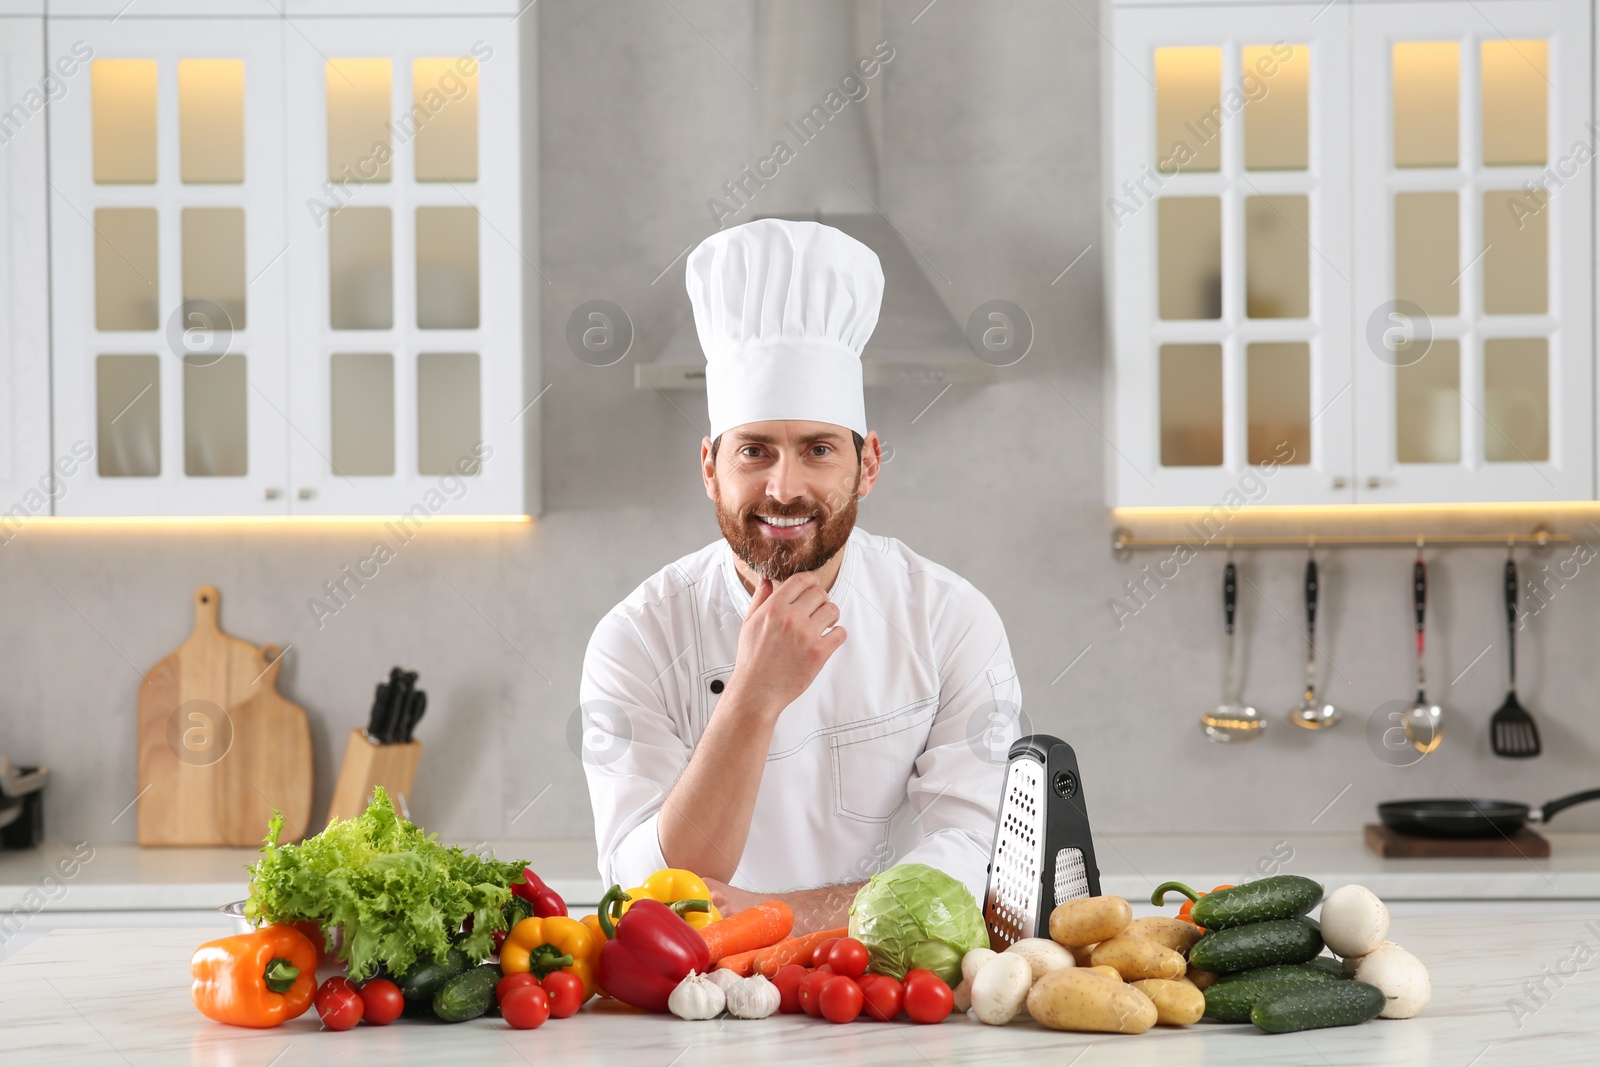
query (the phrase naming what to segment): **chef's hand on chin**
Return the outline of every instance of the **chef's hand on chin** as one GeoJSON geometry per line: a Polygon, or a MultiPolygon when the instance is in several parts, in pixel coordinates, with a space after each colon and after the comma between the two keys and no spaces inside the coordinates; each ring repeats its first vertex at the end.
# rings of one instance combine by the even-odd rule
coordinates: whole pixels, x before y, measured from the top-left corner
{"type": "Polygon", "coordinates": [[[729,680],[729,688],[736,690],[742,702],[752,702],[775,717],[808,688],[830,656],[844,643],[847,635],[844,627],[836,625],[841,615],[837,606],[831,602],[814,572],[800,572],[776,584],[762,577],[740,630],[735,674],[729,680]]]}
{"type": "Polygon", "coordinates": [[[751,907],[771,898],[743,890],[711,878],[705,878],[704,880],[711,893],[711,901],[725,917],[751,907]]]}

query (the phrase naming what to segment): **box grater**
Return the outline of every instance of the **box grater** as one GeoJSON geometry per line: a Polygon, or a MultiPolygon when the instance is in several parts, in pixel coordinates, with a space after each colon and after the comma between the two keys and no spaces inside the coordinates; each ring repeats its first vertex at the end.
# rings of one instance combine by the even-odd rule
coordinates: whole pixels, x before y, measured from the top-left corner
{"type": "Polygon", "coordinates": [[[1056,905],[1067,899],[1100,895],[1099,880],[1077,759],[1070,745],[1050,735],[1034,734],[1019,739],[1010,747],[1004,789],[1000,802],[984,905],[984,915],[992,949],[999,951],[1024,938],[1048,936],[1049,916],[1056,905]]]}

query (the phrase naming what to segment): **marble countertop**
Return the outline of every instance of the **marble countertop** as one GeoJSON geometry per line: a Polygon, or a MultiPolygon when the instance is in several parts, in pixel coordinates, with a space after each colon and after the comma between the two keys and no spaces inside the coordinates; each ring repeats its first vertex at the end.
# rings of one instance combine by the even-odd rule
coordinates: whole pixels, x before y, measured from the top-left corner
{"type": "MultiPolygon", "coordinates": [[[[1296,834],[1217,835],[1096,835],[1102,892],[1140,901],[1160,882],[1179,878],[1202,888],[1278,873],[1301,873],[1331,886],[1358,881],[1389,901],[1508,900],[1600,900],[1600,834],[1549,833],[1553,854],[1549,859],[1399,860],[1376,857],[1354,833],[1296,834]]],[[[31,911],[150,911],[210,909],[245,896],[245,867],[257,854],[251,849],[191,848],[146,849],[128,845],[46,845],[30,851],[0,851],[0,913],[21,907],[31,911]]],[[[544,879],[575,907],[593,907],[604,890],[597,873],[594,842],[587,839],[503,840],[463,843],[472,849],[486,845],[503,858],[528,858],[544,879]]]]}
{"type": "Polygon", "coordinates": [[[1247,1025],[1200,1024],[1127,1036],[1054,1032],[1027,1020],[988,1028],[963,1015],[934,1026],[857,1022],[840,1026],[802,1016],[689,1023],[593,1001],[576,1016],[521,1033],[488,1018],[452,1026],[403,1020],[384,1028],[363,1025],[343,1034],[321,1031],[314,1011],[276,1029],[255,1032],[211,1023],[190,1002],[188,960],[200,938],[193,929],[56,930],[0,965],[0,1043],[7,1061],[33,1065],[272,1064],[343,1062],[446,1065],[486,1062],[715,1067],[770,1062],[851,1067],[856,1064],[986,1064],[996,1062],[1173,1067],[1180,1064],[1281,1065],[1439,1065],[1483,1067],[1593,1063],[1593,1020],[1600,1009],[1600,981],[1592,972],[1600,953],[1600,923],[1582,918],[1523,918],[1471,924],[1451,917],[1396,915],[1391,937],[1417,954],[1430,968],[1435,993],[1429,1008],[1418,1018],[1286,1035],[1266,1035],[1247,1025]],[[1514,1010],[1528,978],[1564,972],[1571,976],[1549,980],[1541,1002],[1524,1000],[1525,1010],[1514,1010]]]}

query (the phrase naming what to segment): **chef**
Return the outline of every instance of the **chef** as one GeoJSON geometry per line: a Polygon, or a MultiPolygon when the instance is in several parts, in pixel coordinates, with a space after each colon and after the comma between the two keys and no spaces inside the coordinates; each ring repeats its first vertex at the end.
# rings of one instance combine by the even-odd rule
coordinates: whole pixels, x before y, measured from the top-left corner
{"type": "MultiPolygon", "coordinates": [[[[709,433],[700,446],[701,473],[723,537],[655,572],[599,622],[586,651],[580,690],[583,758],[594,814],[602,880],[628,888],[664,866],[690,869],[705,879],[724,914],[773,898],[790,903],[798,933],[844,925],[855,889],[873,874],[905,861],[929,864],[961,880],[982,903],[1009,741],[1016,737],[1021,695],[1004,627],[992,604],[971,583],[892,538],[872,535],[854,525],[858,507],[881,475],[882,443],[866,422],[860,353],[877,323],[884,279],[874,252],[825,224],[767,219],[723,230],[702,242],[687,259],[687,287],[706,364],[709,433]]],[[[924,511],[931,522],[967,498],[955,489],[924,511]]]]}

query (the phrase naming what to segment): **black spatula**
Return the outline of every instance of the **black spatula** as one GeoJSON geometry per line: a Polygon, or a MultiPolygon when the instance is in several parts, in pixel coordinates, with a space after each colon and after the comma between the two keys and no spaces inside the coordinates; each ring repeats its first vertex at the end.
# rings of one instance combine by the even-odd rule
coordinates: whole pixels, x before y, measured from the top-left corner
{"type": "Polygon", "coordinates": [[[1509,662],[1509,689],[1504,702],[1490,719],[1492,751],[1498,756],[1506,758],[1530,758],[1540,756],[1541,746],[1536,725],[1528,711],[1521,706],[1516,695],[1515,654],[1515,634],[1517,627],[1517,607],[1519,590],[1518,573],[1514,560],[1507,558],[1504,579],[1507,615],[1509,662]]]}

